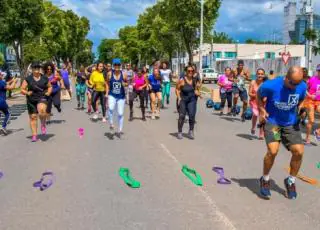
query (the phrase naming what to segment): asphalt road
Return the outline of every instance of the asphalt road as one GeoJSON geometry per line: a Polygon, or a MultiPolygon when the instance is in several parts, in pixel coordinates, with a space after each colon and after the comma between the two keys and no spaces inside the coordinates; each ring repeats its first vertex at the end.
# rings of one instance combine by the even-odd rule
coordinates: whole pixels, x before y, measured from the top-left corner
{"type": "MultiPolygon", "coordinates": [[[[0,138],[0,169],[4,175],[0,180],[0,230],[59,229],[92,230],[105,229],[236,229],[292,229],[320,229],[319,210],[320,203],[319,194],[320,188],[297,180],[298,199],[293,201],[286,199],[283,194],[284,190],[283,180],[287,175],[284,167],[289,165],[290,154],[282,148],[270,176],[274,181],[272,188],[272,199],[268,201],[261,199],[257,196],[259,189],[257,180],[261,175],[265,146],[264,142],[254,139],[249,134],[250,122],[241,123],[238,118],[221,117],[204,107],[205,100],[199,100],[194,142],[186,138],[180,141],[176,139],[177,125],[174,100],[168,108],[162,111],[160,120],[142,122],[138,119],[128,123],[128,108],[126,108],[125,133],[122,139],[110,139],[109,126],[100,122],[94,124],[85,112],[76,110],[76,101],[63,103],[63,113],[59,114],[54,110],[53,124],[48,126],[48,135],[37,143],[31,143],[26,111],[9,125],[12,134],[0,138]],[[52,170],[55,175],[54,185],[42,192],[32,186],[34,182],[40,179],[42,172],[52,170]],[[118,174],[119,167],[127,167],[131,170],[133,177],[141,182],[141,189],[133,189],[124,184],[118,174]],[[197,187],[181,173],[181,167],[184,163],[195,169],[202,177],[205,186],[197,187]],[[211,170],[214,165],[224,167],[226,176],[232,180],[232,185],[217,185],[218,176],[211,170]],[[77,129],[81,127],[85,130],[84,137],[80,140],[77,129]]],[[[302,171],[304,175],[320,180],[320,170],[316,168],[316,163],[320,161],[318,145],[306,148],[302,171]]],[[[140,118],[140,110],[135,108],[135,117],[140,118]]],[[[189,129],[186,122],[185,133],[189,129]]]]}

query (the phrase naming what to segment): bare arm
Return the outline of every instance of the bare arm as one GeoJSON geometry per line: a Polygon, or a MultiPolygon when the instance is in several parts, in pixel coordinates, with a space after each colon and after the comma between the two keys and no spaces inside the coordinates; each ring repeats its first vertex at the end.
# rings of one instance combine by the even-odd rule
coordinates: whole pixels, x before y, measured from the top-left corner
{"type": "Polygon", "coordinates": [[[49,81],[47,85],[48,89],[47,92],[45,94],[46,96],[50,96],[52,92],[52,86],[50,82],[49,81]]]}
{"type": "Polygon", "coordinates": [[[111,76],[111,75],[110,71],[108,74],[107,72],[106,83],[106,96],[108,96],[109,92],[109,84],[111,76]]]}
{"type": "Polygon", "coordinates": [[[14,78],[14,79],[9,82],[11,83],[7,83],[6,89],[9,90],[11,90],[15,88],[16,84],[16,78],[14,78]]]}
{"type": "Polygon", "coordinates": [[[21,94],[29,96],[32,94],[32,91],[28,91],[27,88],[28,84],[26,80],[23,80],[23,82],[21,86],[21,94]]]}
{"type": "Polygon", "coordinates": [[[253,83],[254,82],[250,83],[249,88],[249,96],[253,98],[257,97],[256,96],[256,95],[253,91],[253,86],[254,88],[253,83]]]}

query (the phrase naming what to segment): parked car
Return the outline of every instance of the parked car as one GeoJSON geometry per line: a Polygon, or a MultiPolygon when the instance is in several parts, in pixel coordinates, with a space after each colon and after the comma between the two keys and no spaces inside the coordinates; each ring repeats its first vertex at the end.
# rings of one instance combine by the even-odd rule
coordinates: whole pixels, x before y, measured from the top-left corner
{"type": "Polygon", "coordinates": [[[212,83],[213,80],[215,84],[216,82],[217,84],[218,78],[218,72],[211,68],[204,68],[203,71],[202,81],[203,83],[207,82],[212,83]]]}

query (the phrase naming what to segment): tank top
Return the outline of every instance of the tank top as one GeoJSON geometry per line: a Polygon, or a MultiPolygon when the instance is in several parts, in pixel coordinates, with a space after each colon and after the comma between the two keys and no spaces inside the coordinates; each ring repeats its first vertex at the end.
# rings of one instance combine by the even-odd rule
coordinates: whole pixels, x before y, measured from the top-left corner
{"type": "Polygon", "coordinates": [[[161,82],[160,78],[159,80],[155,78],[156,77],[152,74],[151,74],[148,79],[150,84],[152,88],[152,90],[153,90],[157,91],[161,89],[161,82]]]}
{"type": "Polygon", "coordinates": [[[122,84],[124,81],[122,70],[120,73],[120,77],[117,81],[114,76],[114,72],[112,70],[112,74],[109,82],[109,86],[110,90],[109,91],[109,95],[110,95],[117,99],[125,99],[125,90],[123,84],[122,84]]]}
{"type": "Polygon", "coordinates": [[[49,82],[51,83],[52,87],[52,92],[53,94],[57,93],[60,89],[60,87],[58,83],[59,79],[58,81],[58,77],[57,79],[53,73],[49,78],[49,82]]]}
{"type": "Polygon", "coordinates": [[[188,84],[185,78],[182,80],[184,80],[184,84],[182,88],[181,87],[180,95],[182,100],[189,100],[196,99],[195,90],[195,82],[194,78],[192,81],[192,85],[188,84]]]}
{"type": "Polygon", "coordinates": [[[145,86],[145,79],[143,74],[140,78],[137,74],[134,78],[134,84],[135,90],[139,91],[139,88],[143,86],[144,84],[145,86]]]}
{"type": "Polygon", "coordinates": [[[320,101],[320,78],[316,76],[311,77],[308,81],[308,83],[309,91],[308,89],[309,94],[314,95],[315,95],[315,99],[316,101],[320,101]]]}

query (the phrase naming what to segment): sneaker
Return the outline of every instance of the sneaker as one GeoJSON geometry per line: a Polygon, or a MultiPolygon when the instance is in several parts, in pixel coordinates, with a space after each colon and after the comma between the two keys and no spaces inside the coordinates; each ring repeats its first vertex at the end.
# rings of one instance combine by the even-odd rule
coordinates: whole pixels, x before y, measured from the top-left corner
{"type": "Polygon", "coordinates": [[[291,180],[290,182],[290,178],[289,177],[285,179],[284,182],[286,189],[286,197],[289,199],[295,199],[297,198],[297,194],[296,190],[295,183],[294,184],[291,180]]]}
{"type": "Polygon", "coordinates": [[[114,130],[114,126],[112,125],[110,125],[110,130],[113,131],[114,130]]]}
{"type": "Polygon", "coordinates": [[[192,130],[190,130],[188,134],[189,138],[192,140],[196,139],[194,137],[194,131],[192,130]]]}
{"type": "Polygon", "coordinates": [[[99,114],[95,113],[92,118],[93,120],[97,120],[98,119],[98,115],[99,114]]]}
{"type": "Polygon", "coordinates": [[[268,199],[272,198],[271,197],[270,186],[270,181],[265,181],[263,177],[261,177],[260,180],[260,195],[265,198],[268,199]]]}
{"type": "Polygon", "coordinates": [[[7,134],[8,136],[8,130],[7,132],[6,128],[1,128],[0,130],[0,134],[1,133],[6,136],[7,134]]]}
{"type": "Polygon", "coordinates": [[[87,112],[89,113],[87,114],[91,114],[91,108],[89,108],[87,112]]]}
{"type": "Polygon", "coordinates": [[[77,106],[78,109],[80,109],[80,103],[78,103],[77,106]]]}
{"type": "Polygon", "coordinates": [[[169,99],[168,98],[166,102],[167,104],[168,106],[170,102],[169,103],[169,99]]]}
{"type": "Polygon", "coordinates": [[[61,108],[57,108],[57,110],[60,114],[62,110],[61,109],[61,108]]]}
{"type": "Polygon", "coordinates": [[[142,118],[142,121],[146,121],[146,117],[144,115],[142,118]]]}
{"type": "Polygon", "coordinates": [[[222,116],[223,114],[223,112],[220,112],[219,115],[222,116]]]}
{"type": "Polygon", "coordinates": [[[41,127],[41,131],[42,135],[46,135],[47,134],[47,130],[45,125],[42,125],[41,127]]]}
{"type": "Polygon", "coordinates": [[[241,116],[241,121],[244,122],[245,122],[245,117],[243,113],[241,116]]]}
{"type": "Polygon", "coordinates": [[[103,118],[102,121],[104,123],[108,122],[107,121],[106,118],[103,118]]]}
{"type": "Polygon", "coordinates": [[[38,140],[38,139],[37,135],[33,135],[32,138],[32,142],[37,142],[38,140]]]}
{"type": "Polygon", "coordinates": [[[151,119],[154,120],[155,120],[155,116],[156,115],[152,114],[151,119]]]}
{"type": "Polygon", "coordinates": [[[255,130],[253,129],[251,129],[251,135],[254,136],[255,136],[255,130]]]}
{"type": "Polygon", "coordinates": [[[184,138],[183,137],[182,133],[178,133],[177,138],[178,139],[180,140],[184,138]]]}

